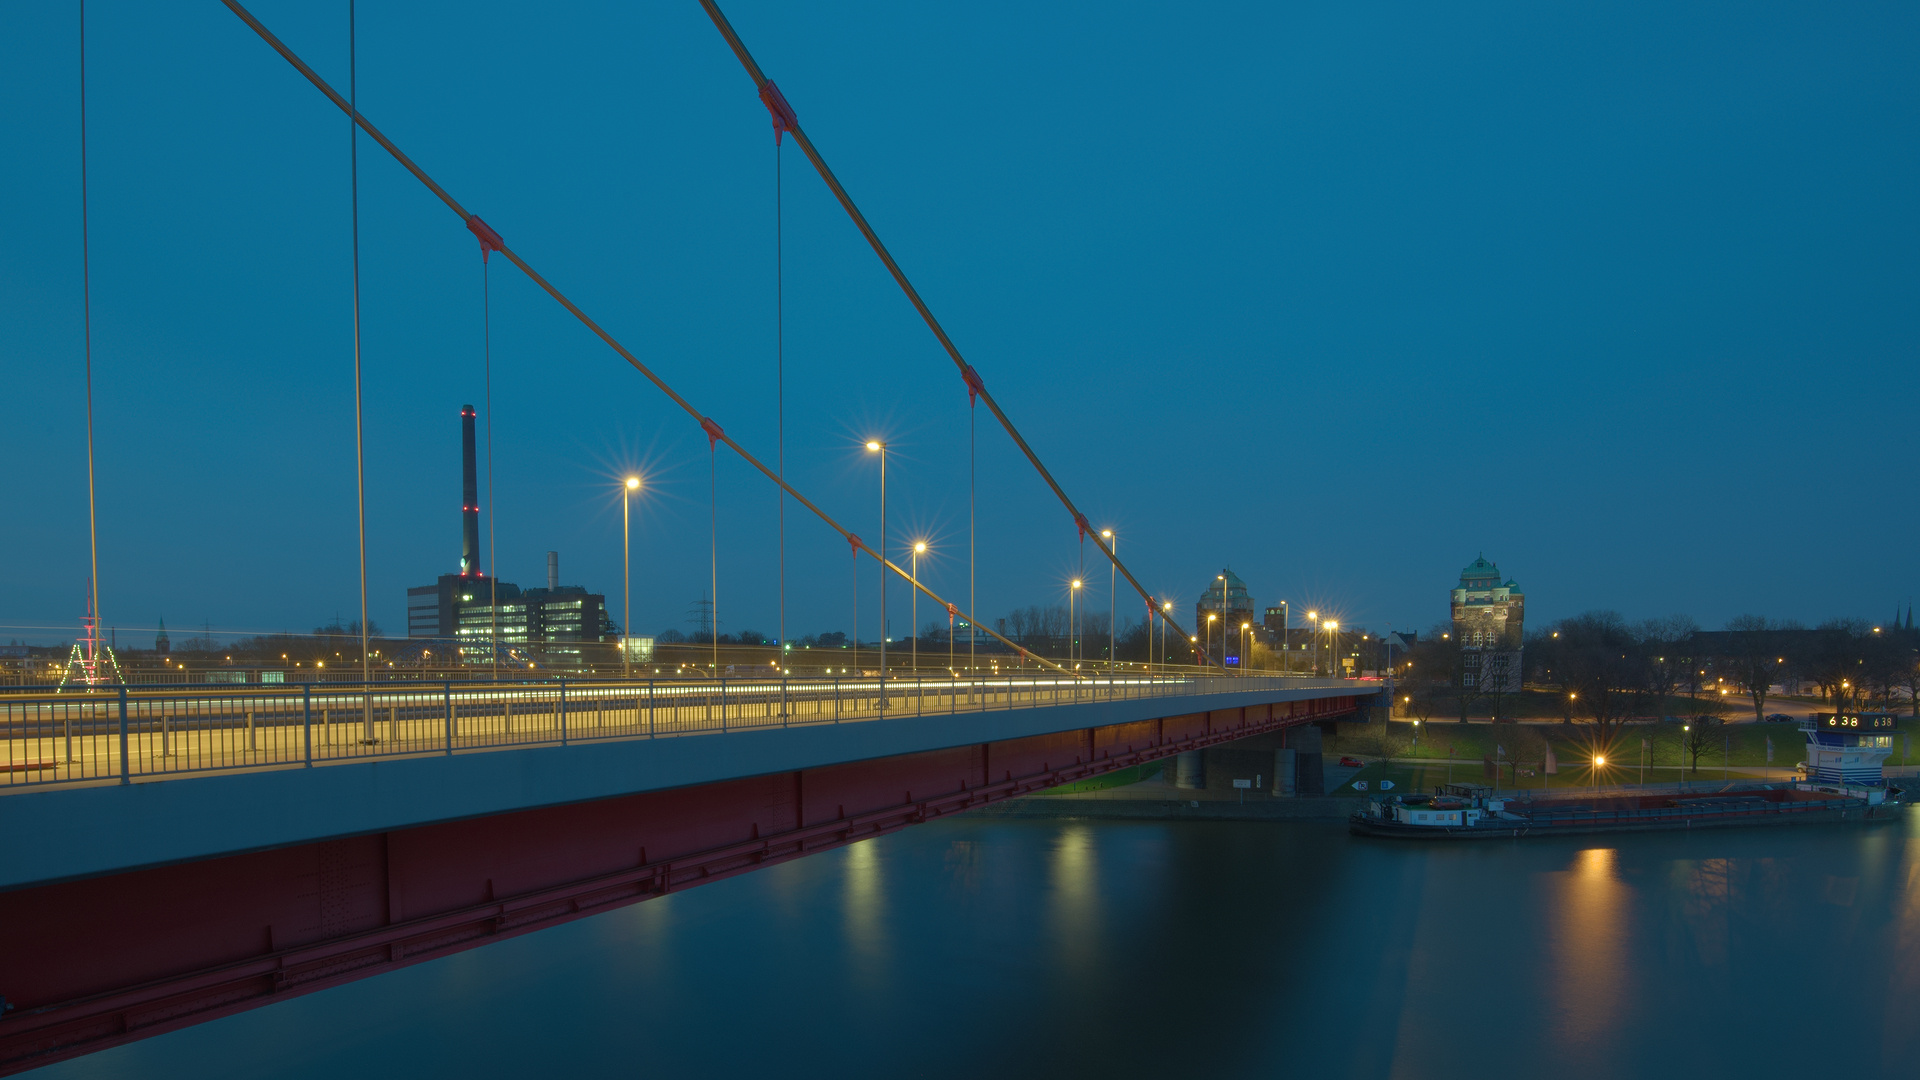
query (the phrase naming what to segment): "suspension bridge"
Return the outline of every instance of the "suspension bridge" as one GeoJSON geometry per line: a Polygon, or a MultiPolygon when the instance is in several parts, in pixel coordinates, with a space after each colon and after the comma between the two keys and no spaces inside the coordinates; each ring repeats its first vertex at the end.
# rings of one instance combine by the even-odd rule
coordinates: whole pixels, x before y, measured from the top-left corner
{"type": "MultiPolygon", "coordinates": [[[[220,2],[342,114],[354,130],[356,424],[359,420],[357,146],[363,135],[432,193],[478,245],[484,280],[497,254],[617,354],[704,433],[712,460],[724,447],[781,493],[781,631],[785,642],[785,506],[789,500],[893,580],[1019,663],[989,673],[975,659],[929,671],[917,665],[797,678],[778,664],[743,677],[373,681],[366,647],[364,453],[361,457],[361,678],[353,683],[144,687],[119,680],[100,630],[99,535],[89,522],[94,565],[77,678],[67,687],[0,691],[0,921],[19,930],[0,976],[0,1071],[18,1071],[459,951],[998,801],[1224,742],[1352,715],[1371,704],[1377,685],[1232,672],[1118,556],[1111,535],[1094,528],[954,343],[801,125],[798,110],[761,68],[713,0],[700,2],[767,111],[775,141],[793,140],[951,361],[971,411],[982,405],[1059,502],[1062,523],[1138,598],[1151,628],[1189,648],[1195,664],[1178,668],[1041,656],[975,618],[971,566],[966,598],[945,595],[889,557],[890,537],[868,542],[786,478],[784,437],[773,463],[763,461],[605,328],[357,109],[352,77],[342,94],[236,0],[220,2]]],[[[89,330],[89,502],[93,458],[89,330]]]]}

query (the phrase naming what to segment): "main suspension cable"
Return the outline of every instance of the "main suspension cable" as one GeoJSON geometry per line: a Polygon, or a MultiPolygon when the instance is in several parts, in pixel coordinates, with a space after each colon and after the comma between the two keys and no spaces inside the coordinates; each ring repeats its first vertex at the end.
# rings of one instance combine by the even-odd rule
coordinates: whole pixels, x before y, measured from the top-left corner
{"type": "MultiPolygon", "coordinates": [[[[972,391],[982,398],[1013,440],[1069,512],[1083,536],[1089,529],[1087,521],[982,383],[974,369],[967,362],[800,126],[777,87],[765,76],[714,0],[699,1],[751,78],[762,99],[773,110],[775,100],[786,113],[785,123],[812,164],[960,371],[972,391]]],[[[1096,535],[1095,542],[1148,603],[1153,598],[1102,539],[1096,535]]],[[[1202,648],[1200,654],[1212,660],[1202,648]]]]}
{"type": "MultiPolygon", "coordinates": [[[[698,421],[711,440],[722,442],[859,550],[874,558],[886,571],[898,576],[939,604],[948,602],[912,575],[869,546],[728,435],[709,417],[703,414],[514,251],[490,226],[466,209],[244,7],[238,0],[222,0],[223,4],[342,111],[458,216],[485,247],[501,254],[686,413],[698,421]]],[[[1018,653],[1063,675],[1073,675],[1066,668],[1034,654],[996,631],[987,632],[1018,653]]]]}

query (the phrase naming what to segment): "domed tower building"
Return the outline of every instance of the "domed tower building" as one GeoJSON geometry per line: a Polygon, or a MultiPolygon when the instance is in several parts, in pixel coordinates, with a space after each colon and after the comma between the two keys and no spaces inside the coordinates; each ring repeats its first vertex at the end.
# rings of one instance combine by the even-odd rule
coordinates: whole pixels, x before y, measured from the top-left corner
{"type": "Polygon", "coordinates": [[[1515,693],[1520,689],[1524,594],[1519,584],[1510,579],[1503,581],[1499,568],[1481,556],[1462,570],[1457,587],[1451,593],[1452,632],[1465,651],[1462,681],[1464,686],[1515,693]]]}
{"type": "Polygon", "coordinates": [[[1235,665],[1240,664],[1243,636],[1241,626],[1249,624],[1257,625],[1255,603],[1245,582],[1229,569],[1224,567],[1195,604],[1196,635],[1201,635],[1208,654],[1223,663],[1235,665]]]}

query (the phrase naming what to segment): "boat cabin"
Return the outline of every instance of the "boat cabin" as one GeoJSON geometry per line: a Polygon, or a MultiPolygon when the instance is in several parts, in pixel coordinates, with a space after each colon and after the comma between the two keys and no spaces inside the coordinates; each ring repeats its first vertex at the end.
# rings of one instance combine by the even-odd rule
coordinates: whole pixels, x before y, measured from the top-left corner
{"type": "Polygon", "coordinates": [[[1847,784],[1878,787],[1885,784],[1882,766],[1892,751],[1898,718],[1895,713],[1818,713],[1800,725],[1807,738],[1807,774],[1809,780],[1835,784],[1847,784]]]}

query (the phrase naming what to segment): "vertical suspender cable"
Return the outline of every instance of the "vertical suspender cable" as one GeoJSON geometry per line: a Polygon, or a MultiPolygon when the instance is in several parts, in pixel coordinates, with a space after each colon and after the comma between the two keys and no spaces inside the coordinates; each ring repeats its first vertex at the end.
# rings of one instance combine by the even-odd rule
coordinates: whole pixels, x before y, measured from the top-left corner
{"type": "MultiPolygon", "coordinates": [[[[85,387],[90,564],[89,587],[94,628],[89,631],[89,650],[97,649],[98,626],[103,626],[99,601],[93,393],[91,361],[90,304],[90,243],[88,223],[87,141],[86,137],[85,22],[84,0],[81,0],[79,43],[80,163],[83,272],[83,338],[85,387]]],[[[90,680],[98,677],[98,664],[88,674],[90,680]]]]}
{"type": "MultiPolygon", "coordinates": [[[[360,607],[360,636],[363,685],[371,682],[370,672],[365,525],[365,481],[363,435],[363,405],[357,182],[357,153],[358,127],[350,115],[350,183],[352,248],[354,399],[360,607]]],[[[349,0],[349,103],[357,108],[357,80],[355,34],[355,2],[349,0]]],[[[369,744],[375,741],[371,694],[363,691],[363,742],[369,744]]]]}
{"type": "MultiPolygon", "coordinates": [[[[777,472],[784,482],[784,334],[783,311],[783,232],[781,176],[781,143],[777,135],[776,142],[776,292],[777,472]]],[[[785,618],[786,614],[784,509],[785,489],[778,488],[779,597],[779,621],[776,657],[776,673],[784,671],[784,657],[787,646],[785,618]]]]}
{"type": "Polygon", "coordinates": [[[710,572],[711,604],[710,608],[712,628],[711,635],[713,676],[717,678],[719,674],[717,663],[718,627],[719,623],[717,599],[717,448],[715,442],[710,439],[710,572]]]}
{"type": "MultiPolygon", "coordinates": [[[[975,407],[974,398],[970,394],[969,412],[969,612],[977,614],[976,577],[976,495],[975,488],[977,476],[975,407]]],[[[970,626],[969,672],[971,678],[976,670],[977,630],[970,626]]]]}
{"type": "Polygon", "coordinates": [[[490,315],[490,264],[488,249],[483,245],[483,330],[484,398],[486,409],[485,431],[487,474],[488,562],[489,589],[491,678],[498,682],[498,607],[496,547],[494,501],[494,476],[491,453],[491,412],[490,315]]]}

